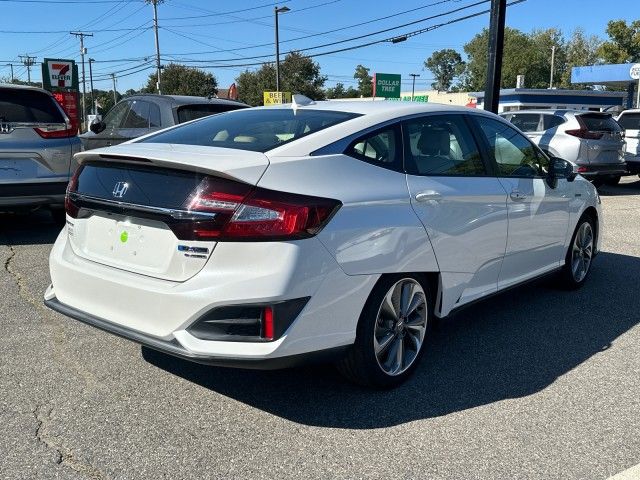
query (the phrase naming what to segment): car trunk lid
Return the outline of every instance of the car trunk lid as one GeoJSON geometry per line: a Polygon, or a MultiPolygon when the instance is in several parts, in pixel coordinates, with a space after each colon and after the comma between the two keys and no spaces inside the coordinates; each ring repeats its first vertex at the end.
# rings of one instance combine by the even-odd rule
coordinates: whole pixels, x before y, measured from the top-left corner
{"type": "Polygon", "coordinates": [[[250,188],[256,184],[270,163],[263,153],[218,148],[181,145],[133,144],[80,153],[77,157],[82,166],[70,196],[78,210],[77,218],[69,219],[68,232],[71,245],[77,255],[86,259],[134,273],[172,281],[186,281],[202,269],[216,246],[216,241],[180,240],[173,231],[178,222],[207,220],[206,214],[190,212],[188,205],[189,198],[206,178],[218,178],[222,181],[232,181],[250,188]]]}
{"type": "Polygon", "coordinates": [[[591,112],[577,115],[578,122],[581,124],[582,129],[587,132],[586,141],[587,157],[590,163],[595,164],[614,164],[623,162],[624,148],[624,143],[622,130],[610,114],[597,112],[591,112]]]}

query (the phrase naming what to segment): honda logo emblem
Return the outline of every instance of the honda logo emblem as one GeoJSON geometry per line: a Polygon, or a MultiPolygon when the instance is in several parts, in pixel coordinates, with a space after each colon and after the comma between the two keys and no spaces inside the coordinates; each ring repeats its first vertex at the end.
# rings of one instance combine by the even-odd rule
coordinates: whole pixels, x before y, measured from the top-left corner
{"type": "Polygon", "coordinates": [[[0,123],[0,133],[7,134],[11,133],[14,129],[13,126],[7,123],[0,123]]]}
{"type": "Polygon", "coordinates": [[[129,186],[127,182],[124,182],[120,181],[122,182],[117,182],[115,185],[112,193],[113,197],[117,198],[121,198],[125,195],[127,191],[129,186]]]}

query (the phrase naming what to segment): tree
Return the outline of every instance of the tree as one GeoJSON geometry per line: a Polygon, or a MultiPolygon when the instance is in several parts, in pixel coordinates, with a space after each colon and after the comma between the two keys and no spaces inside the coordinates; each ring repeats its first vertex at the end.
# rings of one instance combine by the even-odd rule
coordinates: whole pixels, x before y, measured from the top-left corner
{"type": "MultiPolygon", "coordinates": [[[[161,71],[162,87],[162,93],[169,95],[187,95],[207,97],[217,94],[217,81],[214,75],[194,67],[190,67],[178,64],[171,63],[161,71]]],[[[155,72],[149,76],[147,84],[141,91],[145,93],[156,93],[157,74],[155,72]]]]}
{"type": "MultiPolygon", "coordinates": [[[[323,87],[327,77],[320,75],[320,66],[310,58],[297,52],[293,52],[288,54],[280,64],[281,84],[281,90],[295,94],[301,94],[315,100],[321,100],[325,98],[323,87]]],[[[238,90],[239,100],[254,106],[263,104],[263,91],[275,91],[276,85],[275,74],[275,65],[271,63],[265,63],[258,70],[242,72],[236,79],[238,90]]]]}
{"type": "Polygon", "coordinates": [[[610,39],[604,42],[598,50],[598,54],[605,62],[612,63],[634,63],[640,61],[640,20],[633,21],[629,24],[623,20],[608,21],[606,32],[610,39]]]}
{"type": "Polygon", "coordinates": [[[465,66],[459,53],[452,49],[443,49],[434,52],[424,63],[425,67],[429,69],[434,75],[436,82],[432,83],[432,87],[438,90],[449,91],[454,79],[463,73],[465,66]]]}
{"type": "Polygon", "coordinates": [[[354,98],[359,96],[358,90],[352,87],[345,88],[343,83],[338,82],[335,86],[326,90],[326,98],[332,99],[349,98],[354,98]]]}
{"type": "Polygon", "coordinates": [[[360,96],[364,97],[368,97],[372,96],[372,83],[373,79],[369,73],[370,69],[363,66],[359,64],[356,68],[354,73],[353,78],[357,80],[358,84],[358,88],[357,89],[360,96]]]}
{"type": "MultiPolygon", "coordinates": [[[[525,85],[530,88],[546,88],[549,84],[551,45],[556,45],[556,56],[560,56],[560,63],[562,63],[562,37],[560,32],[554,29],[535,32],[529,35],[517,29],[506,27],[505,32],[501,84],[501,88],[511,88],[515,87],[518,75],[525,75],[525,85]]],[[[464,75],[465,81],[464,87],[469,90],[479,91],[485,89],[488,54],[488,29],[485,29],[464,45],[464,50],[468,56],[468,60],[464,75]]]]}
{"type": "Polygon", "coordinates": [[[569,39],[565,44],[566,62],[566,66],[565,70],[560,76],[560,86],[566,88],[572,87],[571,80],[571,67],[593,65],[599,61],[598,51],[602,42],[600,38],[594,35],[589,36],[585,36],[584,32],[580,27],[574,31],[569,39]]]}

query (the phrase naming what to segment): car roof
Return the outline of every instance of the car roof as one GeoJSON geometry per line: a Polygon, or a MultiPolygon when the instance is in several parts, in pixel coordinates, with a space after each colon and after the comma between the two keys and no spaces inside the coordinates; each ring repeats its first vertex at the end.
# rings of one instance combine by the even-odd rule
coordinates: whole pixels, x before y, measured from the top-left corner
{"type": "MultiPolygon", "coordinates": [[[[423,113],[428,113],[444,111],[449,112],[467,112],[477,110],[466,107],[444,104],[402,101],[344,100],[332,100],[328,101],[318,101],[295,107],[300,109],[338,111],[354,113],[363,115],[388,113],[395,116],[400,116],[423,113]]],[[[275,109],[292,109],[292,104],[283,104],[263,107],[258,108],[275,109]]]]}
{"type": "Polygon", "coordinates": [[[26,85],[12,84],[4,83],[0,83],[0,88],[6,89],[27,90],[36,91],[49,94],[51,93],[42,88],[33,86],[26,85]]]}
{"type": "Polygon", "coordinates": [[[637,109],[627,109],[620,112],[620,115],[628,113],[640,113],[640,108],[635,108],[637,109]]]}
{"type": "Polygon", "coordinates": [[[199,104],[220,104],[242,106],[247,105],[235,100],[212,97],[212,98],[197,96],[173,95],[143,94],[136,94],[123,98],[123,100],[138,99],[143,99],[147,100],[151,99],[173,104],[177,106],[199,104]]]}
{"type": "Polygon", "coordinates": [[[575,115],[580,114],[592,114],[613,115],[609,112],[605,112],[586,110],[564,109],[528,109],[524,110],[521,110],[505,112],[500,113],[501,117],[508,114],[526,114],[530,113],[537,114],[547,114],[560,115],[571,114],[575,115]]]}

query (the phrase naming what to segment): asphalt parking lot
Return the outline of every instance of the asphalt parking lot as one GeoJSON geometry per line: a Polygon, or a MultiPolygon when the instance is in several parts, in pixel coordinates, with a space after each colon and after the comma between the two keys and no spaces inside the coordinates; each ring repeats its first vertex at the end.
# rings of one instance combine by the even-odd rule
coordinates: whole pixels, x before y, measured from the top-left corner
{"type": "Polygon", "coordinates": [[[395,391],[372,392],[349,385],[329,367],[269,372],[232,370],[199,366],[161,355],[56,314],[42,306],[42,295],[49,282],[48,253],[59,229],[45,211],[26,216],[0,216],[0,325],[0,478],[120,478],[404,478],[454,479],[495,478],[604,479],[640,463],[640,182],[636,176],[601,191],[605,215],[604,250],[596,260],[588,283],[580,292],[558,292],[546,282],[526,286],[470,308],[441,324],[427,344],[430,350],[413,379],[395,391]]]}

